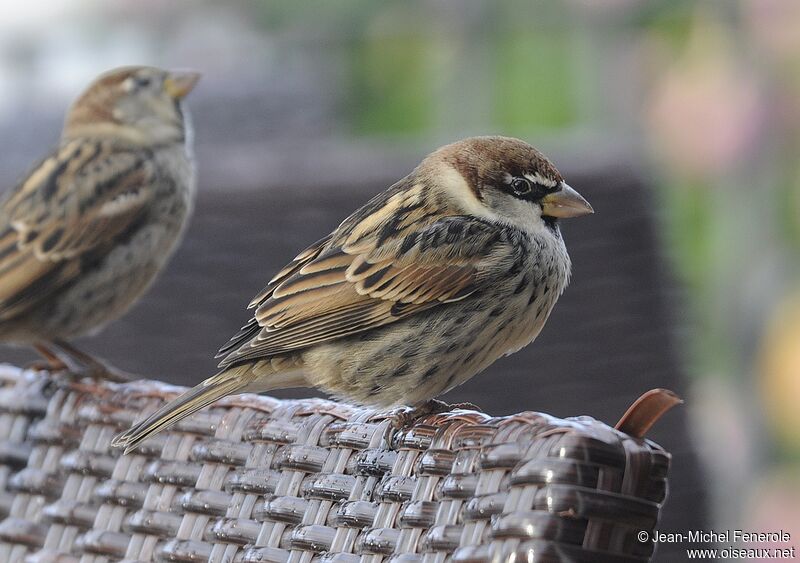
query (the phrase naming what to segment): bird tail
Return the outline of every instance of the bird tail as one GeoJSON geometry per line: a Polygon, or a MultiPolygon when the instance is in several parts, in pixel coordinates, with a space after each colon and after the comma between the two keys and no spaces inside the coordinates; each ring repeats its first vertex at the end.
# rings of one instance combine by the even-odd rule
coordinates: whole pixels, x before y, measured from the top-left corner
{"type": "Polygon", "coordinates": [[[163,406],[148,418],[113,438],[111,442],[111,447],[124,448],[124,454],[128,454],[137,448],[142,442],[223,397],[241,391],[251,382],[251,378],[247,377],[247,368],[240,367],[221,372],[209,378],[163,406]]]}

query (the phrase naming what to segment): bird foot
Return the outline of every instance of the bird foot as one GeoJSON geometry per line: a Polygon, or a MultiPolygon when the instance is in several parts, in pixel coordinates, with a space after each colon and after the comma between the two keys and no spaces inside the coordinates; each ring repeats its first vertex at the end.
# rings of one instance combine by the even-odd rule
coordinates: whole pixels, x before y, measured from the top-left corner
{"type": "Polygon", "coordinates": [[[440,400],[435,399],[431,399],[413,408],[407,408],[399,409],[392,413],[393,422],[393,426],[398,429],[408,428],[418,421],[418,420],[427,416],[448,413],[457,410],[469,410],[483,412],[481,408],[472,403],[466,402],[450,404],[440,400]]]}
{"type": "Polygon", "coordinates": [[[475,404],[470,402],[460,402],[456,403],[452,403],[450,404],[444,403],[448,409],[440,412],[450,412],[456,410],[463,410],[474,411],[483,413],[484,412],[482,408],[475,404]]]}
{"type": "Polygon", "coordinates": [[[46,345],[40,343],[35,345],[35,349],[42,355],[44,359],[34,363],[28,368],[55,373],[64,373],[74,379],[89,378],[99,380],[104,380],[121,383],[133,381],[140,378],[106,363],[83,352],[64,342],[53,342],[46,345]]]}
{"type": "Polygon", "coordinates": [[[33,361],[26,365],[26,369],[34,371],[44,371],[50,373],[64,372],[70,369],[59,356],[44,344],[37,343],[32,346],[43,358],[33,361]]]}
{"type": "Polygon", "coordinates": [[[35,360],[26,364],[23,368],[28,371],[45,372],[52,373],[66,371],[68,369],[63,365],[57,365],[50,361],[41,359],[42,360],[35,360]]]}
{"type": "Polygon", "coordinates": [[[142,378],[98,360],[91,365],[85,366],[71,366],[69,369],[69,375],[77,379],[86,378],[109,381],[117,383],[128,383],[142,378]]]}

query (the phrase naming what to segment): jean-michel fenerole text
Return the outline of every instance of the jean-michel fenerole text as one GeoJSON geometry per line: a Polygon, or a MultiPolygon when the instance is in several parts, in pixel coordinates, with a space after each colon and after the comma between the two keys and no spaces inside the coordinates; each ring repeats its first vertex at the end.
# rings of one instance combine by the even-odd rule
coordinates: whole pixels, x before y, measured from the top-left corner
{"type": "Polygon", "coordinates": [[[787,543],[791,541],[790,533],[782,530],[771,532],[751,532],[737,529],[720,531],[706,530],[691,530],[684,532],[666,532],[654,531],[653,540],[657,543],[717,543],[721,544],[734,543],[787,543]]]}

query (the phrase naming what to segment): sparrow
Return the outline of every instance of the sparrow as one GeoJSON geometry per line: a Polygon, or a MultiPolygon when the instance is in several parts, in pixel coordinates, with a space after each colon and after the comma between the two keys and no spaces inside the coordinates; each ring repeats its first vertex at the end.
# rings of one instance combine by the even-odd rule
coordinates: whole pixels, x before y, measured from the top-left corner
{"type": "Polygon", "coordinates": [[[170,257],[182,235],[193,206],[195,181],[190,122],[182,102],[198,81],[199,73],[172,72],[150,67],[124,67],[102,74],[77,98],[68,111],[58,147],[0,201],[0,341],[34,346],[54,367],[113,378],[114,370],[71,346],[68,340],[99,331],[103,326],[121,316],[142,295],[170,257]]]}
{"type": "Polygon", "coordinates": [[[571,262],[559,229],[559,219],[594,213],[588,202],[565,182],[557,169],[542,153],[521,140],[495,136],[469,138],[443,147],[426,157],[416,169],[348,217],[330,234],[304,250],[272,278],[250,304],[255,314],[219,352],[221,370],[113,440],[113,445],[131,451],[149,437],[224,396],[244,392],[259,392],[288,387],[316,387],[344,401],[383,408],[404,404],[418,406],[468,380],[500,358],[529,344],[539,333],[570,277],[571,262]]]}

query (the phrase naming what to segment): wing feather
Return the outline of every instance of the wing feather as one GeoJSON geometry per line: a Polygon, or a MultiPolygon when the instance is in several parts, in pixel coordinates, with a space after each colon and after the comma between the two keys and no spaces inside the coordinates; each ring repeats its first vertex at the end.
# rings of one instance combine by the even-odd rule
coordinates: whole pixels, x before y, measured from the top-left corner
{"type": "Polygon", "coordinates": [[[379,207],[373,199],[361,212],[363,220],[348,219],[332,234],[308,248],[283,269],[250,304],[256,309],[254,316],[219,352],[222,368],[305,348],[389,324],[440,304],[465,298],[481,288],[491,277],[486,274],[497,265],[498,245],[510,246],[497,225],[472,217],[421,212],[420,195],[415,186],[410,194],[390,191],[385,196],[385,205],[379,207]]]}
{"type": "Polygon", "coordinates": [[[300,270],[305,265],[319,256],[329,242],[332,235],[328,235],[307,248],[297,256],[286,266],[279,271],[257,295],[253,298],[248,306],[248,309],[255,308],[271,296],[276,287],[288,278],[300,270]]]}

